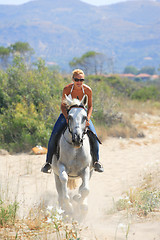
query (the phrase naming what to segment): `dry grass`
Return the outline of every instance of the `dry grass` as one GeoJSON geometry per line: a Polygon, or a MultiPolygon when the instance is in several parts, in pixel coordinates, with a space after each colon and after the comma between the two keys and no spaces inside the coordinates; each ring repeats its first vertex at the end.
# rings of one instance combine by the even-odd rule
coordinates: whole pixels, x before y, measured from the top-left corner
{"type": "Polygon", "coordinates": [[[67,217],[63,218],[62,213],[52,207],[53,208],[49,207],[47,209],[39,207],[40,208],[35,208],[30,210],[28,217],[24,219],[15,219],[17,220],[13,224],[2,226],[0,228],[0,239],[3,240],[10,239],[8,240],[15,239],[21,239],[25,240],[32,239],[43,239],[48,240],[46,239],[59,240],[79,240],[80,238],[81,232],[82,230],[78,222],[74,221],[71,219],[67,217]]]}
{"type": "Polygon", "coordinates": [[[159,115],[160,113],[160,104],[159,102],[155,102],[149,101],[144,102],[133,100],[127,100],[126,102],[126,99],[121,99],[119,105],[119,109],[121,109],[121,112],[126,113],[127,113],[127,115],[132,117],[135,113],[139,114],[146,113],[150,115],[159,115]]]}
{"type": "MultiPolygon", "coordinates": [[[[108,211],[113,213],[117,211],[127,210],[127,214],[130,214],[131,217],[134,213],[135,214],[140,217],[150,217],[151,213],[153,218],[153,214],[157,213],[159,214],[159,220],[160,218],[160,189],[159,185],[160,179],[160,172],[159,168],[156,168],[156,163],[154,167],[154,168],[147,171],[139,183],[139,185],[132,187],[126,192],[123,195],[118,201],[114,202],[114,206],[112,210],[108,211]]],[[[156,214],[156,219],[158,215],[156,214]]]]}
{"type": "Polygon", "coordinates": [[[160,103],[147,101],[149,102],[142,102],[130,100],[127,101],[123,99],[119,100],[120,99],[114,99],[114,104],[111,105],[115,106],[111,109],[104,110],[107,112],[105,122],[103,125],[96,126],[97,134],[102,141],[106,139],[108,137],[113,137],[120,138],[118,137],[127,138],[141,138],[145,137],[145,136],[144,132],[150,128],[160,127],[160,124],[159,120],[152,122],[149,118],[150,115],[155,116],[160,116],[160,103]],[[143,116],[139,119],[136,119],[135,115],[136,116],[143,116]],[[146,120],[148,115],[148,121],[146,120]],[[143,121],[143,117],[144,115],[144,119],[143,121]]]}

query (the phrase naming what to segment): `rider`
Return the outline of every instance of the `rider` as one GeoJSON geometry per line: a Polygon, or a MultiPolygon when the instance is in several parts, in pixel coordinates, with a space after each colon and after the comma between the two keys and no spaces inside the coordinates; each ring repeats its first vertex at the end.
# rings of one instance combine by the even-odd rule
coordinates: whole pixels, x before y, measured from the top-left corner
{"type": "MultiPolygon", "coordinates": [[[[64,102],[65,96],[65,94],[71,98],[76,98],[80,100],[82,100],[83,96],[86,95],[88,96],[88,106],[87,115],[88,119],[86,123],[86,127],[90,127],[89,128],[94,134],[92,135],[96,134],[96,132],[92,122],[90,118],[91,118],[92,110],[92,91],[90,87],[83,83],[85,79],[84,78],[84,72],[80,69],[75,69],[72,73],[72,77],[73,83],[71,83],[64,87],[62,96],[61,109],[62,112],[59,117],[54,126],[50,139],[49,139],[47,156],[45,165],[42,167],[41,171],[45,173],[49,173],[51,166],[53,154],[56,154],[57,148],[57,143],[62,133],[66,127],[68,122],[67,117],[68,116],[66,106],[64,102]]],[[[93,152],[97,152],[92,156],[93,160],[93,166],[95,171],[102,172],[104,171],[103,167],[99,161],[99,144],[96,138],[90,137],[92,138],[89,137],[92,147],[93,152]]]]}

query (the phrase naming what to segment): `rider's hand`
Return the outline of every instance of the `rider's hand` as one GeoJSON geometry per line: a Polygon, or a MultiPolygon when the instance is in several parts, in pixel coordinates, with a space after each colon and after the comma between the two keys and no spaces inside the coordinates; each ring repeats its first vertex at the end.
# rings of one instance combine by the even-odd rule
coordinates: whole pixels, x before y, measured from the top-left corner
{"type": "Polygon", "coordinates": [[[86,127],[88,127],[90,125],[88,119],[86,122],[86,127]]]}

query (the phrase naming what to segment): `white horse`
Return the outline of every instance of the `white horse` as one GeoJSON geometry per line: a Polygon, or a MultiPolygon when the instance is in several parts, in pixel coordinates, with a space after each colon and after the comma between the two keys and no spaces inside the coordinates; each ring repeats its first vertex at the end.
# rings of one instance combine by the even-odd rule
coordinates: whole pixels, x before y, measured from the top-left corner
{"type": "Polygon", "coordinates": [[[68,126],[62,135],[60,139],[59,146],[59,160],[54,154],[52,161],[52,167],[54,172],[55,178],[56,187],[58,194],[59,203],[62,208],[66,214],[72,214],[74,210],[72,202],[74,202],[69,195],[68,187],[73,186],[73,181],[80,177],[82,181],[77,194],[73,196],[73,200],[77,201],[81,212],[83,216],[87,213],[88,207],[87,201],[87,197],[89,193],[89,182],[93,168],[92,159],[90,152],[90,146],[89,139],[86,133],[86,127],[87,113],[85,109],[88,99],[86,94],[80,102],[77,98],[72,100],[66,96],[66,104],[68,107],[68,126]]]}

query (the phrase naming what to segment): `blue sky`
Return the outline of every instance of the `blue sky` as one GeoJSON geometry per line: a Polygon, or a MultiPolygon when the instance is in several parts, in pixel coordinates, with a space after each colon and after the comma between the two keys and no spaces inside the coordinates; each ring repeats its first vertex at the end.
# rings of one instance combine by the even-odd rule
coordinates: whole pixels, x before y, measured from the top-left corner
{"type": "MultiPolygon", "coordinates": [[[[94,5],[98,6],[103,5],[111,4],[119,2],[123,2],[127,0],[81,0],[81,1],[94,5]]],[[[0,0],[0,4],[12,4],[16,5],[21,4],[28,2],[28,0],[0,0]]]]}

